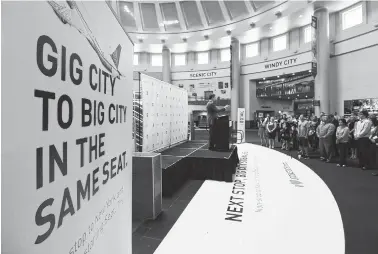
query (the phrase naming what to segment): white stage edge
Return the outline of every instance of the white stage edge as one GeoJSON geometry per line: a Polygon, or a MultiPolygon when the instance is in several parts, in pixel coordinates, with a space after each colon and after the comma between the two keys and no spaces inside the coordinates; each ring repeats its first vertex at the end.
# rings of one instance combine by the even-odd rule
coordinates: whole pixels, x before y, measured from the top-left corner
{"type": "Polygon", "coordinates": [[[155,252],[155,254],[198,253],[233,253],[248,254],[252,253],[265,254],[279,253],[302,254],[345,254],[345,244],[343,224],[338,206],[331,192],[325,183],[309,168],[297,160],[274,150],[251,144],[237,145],[241,164],[233,183],[206,181],[202,186],[171,230],[155,252]]]}

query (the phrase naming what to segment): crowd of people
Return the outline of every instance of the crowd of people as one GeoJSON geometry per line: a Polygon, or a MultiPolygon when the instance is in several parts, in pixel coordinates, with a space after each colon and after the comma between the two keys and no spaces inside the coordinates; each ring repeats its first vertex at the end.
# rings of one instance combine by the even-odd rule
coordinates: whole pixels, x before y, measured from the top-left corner
{"type": "Polygon", "coordinates": [[[298,151],[298,159],[309,159],[309,149],[314,152],[319,151],[319,159],[328,163],[337,162],[337,166],[342,167],[348,166],[348,161],[358,160],[358,164],[361,169],[378,169],[378,122],[377,117],[363,110],[358,113],[353,113],[348,117],[340,117],[336,115],[329,115],[323,114],[319,117],[313,115],[309,117],[302,116],[296,117],[284,114],[277,116],[272,116],[260,117],[258,121],[258,132],[262,145],[272,149],[276,147],[276,141],[278,141],[281,149],[286,150],[298,151]]]}

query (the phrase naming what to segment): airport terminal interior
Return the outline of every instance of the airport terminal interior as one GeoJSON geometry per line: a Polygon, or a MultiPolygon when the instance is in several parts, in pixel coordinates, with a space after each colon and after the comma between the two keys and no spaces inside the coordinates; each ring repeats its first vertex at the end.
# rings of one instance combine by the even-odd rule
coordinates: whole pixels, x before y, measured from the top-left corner
{"type": "Polygon", "coordinates": [[[211,254],[249,253],[264,254],[378,254],[378,82],[374,77],[378,69],[378,1],[320,1],[316,0],[284,1],[179,0],[143,1],[104,0],[100,1],[3,1],[1,5],[1,67],[2,97],[1,198],[2,254],[211,254]]]}

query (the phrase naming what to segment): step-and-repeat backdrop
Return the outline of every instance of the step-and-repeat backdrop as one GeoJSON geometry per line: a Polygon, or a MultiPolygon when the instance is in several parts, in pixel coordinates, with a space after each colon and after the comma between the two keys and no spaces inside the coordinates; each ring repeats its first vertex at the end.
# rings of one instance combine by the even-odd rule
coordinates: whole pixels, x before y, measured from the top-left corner
{"type": "Polygon", "coordinates": [[[131,254],[131,234],[132,230],[131,205],[132,181],[131,161],[132,147],[132,74],[133,45],[105,1],[45,1],[23,2],[9,1],[2,4],[2,141],[2,253],[13,254],[121,253],[131,254]]]}
{"type": "Polygon", "coordinates": [[[181,89],[170,84],[151,77],[142,73],[140,76],[140,86],[138,90],[134,92],[134,106],[136,146],[136,151],[147,152],[154,151],[168,147],[183,141],[187,139],[188,131],[188,94],[185,89],[181,89]]]}

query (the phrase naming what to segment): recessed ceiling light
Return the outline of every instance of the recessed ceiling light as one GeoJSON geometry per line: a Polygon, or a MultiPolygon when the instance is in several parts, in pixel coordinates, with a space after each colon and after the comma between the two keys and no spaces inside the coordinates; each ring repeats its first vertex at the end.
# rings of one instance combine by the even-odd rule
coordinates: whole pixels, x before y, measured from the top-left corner
{"type": "Polygon", "coordinates": [[[272,30],[272,26],[268,28],[270,29],[271,30],[272,30]]]}
{"type": "Polygon", "coordinates": [[[307,98],[307,94],[305,97],[307,98]]]}
{"type": "Polygon", "coordinates": [[[278,79],[280,76],[277,76],[278,79]]]}
{"type": "Polygon", "coordinates": [[[265,80],[265,78],[262,79],[265,80]]]}
{"type": "Polygon", "coordinates": [[[313,71],[309,70],[310,73],[313,71]]]}
{"type": "Polygon", "coordinates": [[[292,75],[295,75],[295,73],[292,73],[292,75]]]}
{"type": "Polygon", "coordinates": [[[299,18],[302,18],[303,16],[304,15],[299,15],[299,18]]]}

